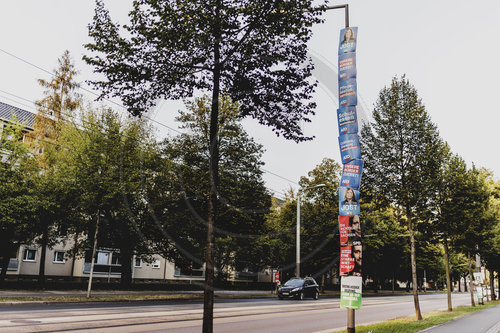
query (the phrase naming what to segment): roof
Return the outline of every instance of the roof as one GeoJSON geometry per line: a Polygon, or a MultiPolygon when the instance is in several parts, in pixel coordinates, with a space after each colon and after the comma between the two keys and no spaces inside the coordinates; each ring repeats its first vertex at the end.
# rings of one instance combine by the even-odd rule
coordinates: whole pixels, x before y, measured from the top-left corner
{"type": "Polygon", "coordinates": [[[12,116],[15,115],[20,123],[24,123],[25,127],[30,128],[28,129],[33,129],[35,118],[35,114],[33,113],[19,108],[2,102],[0,100],[0,119],[7,122],[11,120],[12,116]]]}

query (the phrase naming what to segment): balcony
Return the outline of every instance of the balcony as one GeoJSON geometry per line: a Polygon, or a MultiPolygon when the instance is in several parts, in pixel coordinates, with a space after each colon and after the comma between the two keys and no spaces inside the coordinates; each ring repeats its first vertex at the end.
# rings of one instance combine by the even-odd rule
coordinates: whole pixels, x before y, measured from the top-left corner
{"type": "MultiPolygon", "coordinates": [[[[98,264],[94,264],[94,269],[93,274],[97,274],[116,275],[120,275],[121,273],[121,265],[113,264],[115,265],[98,264]]],[[[84,263],[84,267],[83,272],[85,274],[90,274],[91,264],[92,263],[84,263]]]]}

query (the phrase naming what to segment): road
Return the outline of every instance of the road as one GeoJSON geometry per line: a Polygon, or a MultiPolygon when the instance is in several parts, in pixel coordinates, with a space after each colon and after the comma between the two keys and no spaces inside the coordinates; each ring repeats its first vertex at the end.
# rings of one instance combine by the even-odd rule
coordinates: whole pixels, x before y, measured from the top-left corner
{"type": "MultiPolygon", "coordinates": [[[[0,307],[0,332],[57,332],[64,331],[93,332],[174,332],[178,333],[201,332],[203,305],[200,301],[169,301],[165,302],[70,304],[60,305],[27,305],[7,307],[0,307]]],[[[319,332],[345,328],[346,318],[346,309],[339,309],[339,298],[321,298],[317,300],[306,300],[302,301],[269,299],[227,300],[216,300],[214,312],[214,332],[319,332]]],[[[363,297],[363,309],[356,311],[356,324],[366,324],[394,318],[414,315],[413,297],[408,295],[396,296],[363,297]]],[[[423,313],[446,308],[446,294],[420,294],[420,305],[423,313]]],[[[471,296],[467,293],[453,294],[453,306],[469,304],[471,296]]]]}

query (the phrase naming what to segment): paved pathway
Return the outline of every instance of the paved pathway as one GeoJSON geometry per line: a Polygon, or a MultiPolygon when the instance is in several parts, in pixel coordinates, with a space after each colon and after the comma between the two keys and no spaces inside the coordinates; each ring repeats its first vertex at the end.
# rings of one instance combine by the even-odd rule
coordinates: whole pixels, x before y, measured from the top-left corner
{"type": "Polygon", "coordinates": [[[500,333],[500,305],[480,311],[453,321],[421,331],[420,333],[459,333],[463,332],[486,333],[500,333]]]}

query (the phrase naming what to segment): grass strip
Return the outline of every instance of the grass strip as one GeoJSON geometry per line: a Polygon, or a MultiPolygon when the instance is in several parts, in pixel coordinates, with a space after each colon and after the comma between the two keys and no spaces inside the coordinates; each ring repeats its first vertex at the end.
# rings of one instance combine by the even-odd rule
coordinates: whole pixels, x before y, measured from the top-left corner
{"type": "MultiPolygon", "coordinates": [[[[184,294],[162,295],[98,295],[87,298],[84,296],[51,296],[29,297],[4,297],[0,298],[0,303],[7,303],[38,302],[44,303],[55,302],[66,302],[70,303],[79,302],[121,302],[144,301],[182,300],[191,299],[203,299],[203,293],[198,294],[184,294]]],[[[215,298],[225,299],[240,298],[252,298],[275,297],[274,295],[266,294],[253,294],[249,295],[233,294],[223,294],[217,295],[216,293],[215,298]]]]}
{"type": "MultiPolygon", "coordinates": [[[[413,333],[437,325],[445,323],[449,321],[463,317],[477,311],[483,310],[500,304],[500,300],[488,302],[483,305],[476,305],[475,307],[469,306],[462,306],[454,308],[452,312],[446,311],[435,311],[423,315],[423,320],[417,321],[414,316],[405,318],[395,319],[375,324],[359,326],[356,326],[356,333],[413,333]]],[[[343,333],[348,331],[342,330],[333,332],[337,333],[343,333]]]]}

